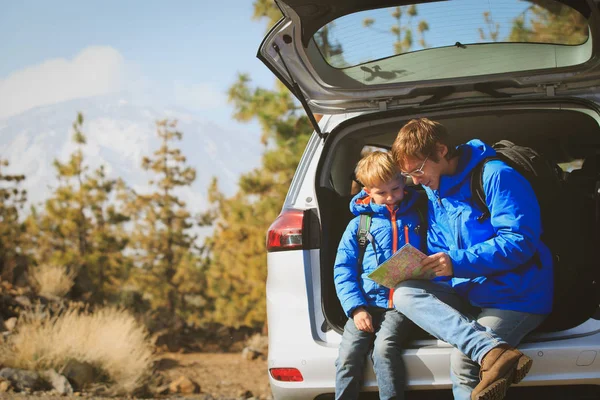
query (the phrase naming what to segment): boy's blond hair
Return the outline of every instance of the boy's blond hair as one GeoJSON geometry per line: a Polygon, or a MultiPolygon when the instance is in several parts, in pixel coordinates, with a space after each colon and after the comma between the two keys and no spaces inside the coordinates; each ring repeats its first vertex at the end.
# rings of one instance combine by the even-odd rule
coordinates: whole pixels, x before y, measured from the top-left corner
{"type": "Polygon", "coordinates": [[[400,130],[392,146],[391,152],[394,160],[400,167],[404,166],[408,158],[424,159],[428,157],[435,162],[439,161],[436,151],[436,144],[445,144],[448,148],[448,153],[447,158],[452,157],[452,151],[453,147],[450,142],[448,133],[446,129],[441,123],[425,118],[419,118],[408,121],[400,130]]]}
{"type": "Polygon", "coordinates": [[[391,154],[383,151],[374,151],[362,158],[358,163],[355,170],[355,175],[358,181],[365,187],[370,188],[389,182],[394,179],[400,178],[404,180],[397,165],[394,161],[391,154]]]}

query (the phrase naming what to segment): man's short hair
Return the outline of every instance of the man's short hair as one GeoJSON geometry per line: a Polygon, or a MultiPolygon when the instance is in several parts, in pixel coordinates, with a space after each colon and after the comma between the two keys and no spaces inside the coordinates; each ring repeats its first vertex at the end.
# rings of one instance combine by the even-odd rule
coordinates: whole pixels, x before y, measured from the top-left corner
{"type": "Polygon", "coordinates": [[[374,151],[362,158],[358,163],[355,170],[355,174],[358,181],[364,186],[369,188],[390,182],[394,179],[400,178],[404,180],[397,165],[392,157],[391,153],[380,151],[374,151]]]}
{"type": "Polygon", "coordinates": [[[392,157],[399,166],[404,166],[408,158],[424,159],[428,157],[435,162],[439,161],[436,150],[436,144],[442,144],[448,146],[448,153],[447,158],[450,158],[453,153],[453,148],[449,142],[449,136],[447,130],[441,123],[425,118],[411,119],[400,130],[392,146],[392,157]]]}

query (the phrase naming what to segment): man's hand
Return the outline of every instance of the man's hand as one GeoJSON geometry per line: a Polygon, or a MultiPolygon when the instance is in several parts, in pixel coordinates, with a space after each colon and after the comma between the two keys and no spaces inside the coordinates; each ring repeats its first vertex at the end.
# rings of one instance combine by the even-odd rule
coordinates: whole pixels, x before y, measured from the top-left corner
{"type": "Polygon", "coordinates": [[[433,270],[436,276],[453,276],[453,269],[452,262],[450,258],[447,253],[440,252],[427,257],[421,263],[422,268],[426,270],[433,270]]]}
{"type": "Polygon", "coordinates": [[[374,331],[371,314],[370,316],[369,312],[363,307],[359,307],[354,310],[352,314],[353,320],[357,329],[365,332],[369,332],[373,333],[374,331]]]}

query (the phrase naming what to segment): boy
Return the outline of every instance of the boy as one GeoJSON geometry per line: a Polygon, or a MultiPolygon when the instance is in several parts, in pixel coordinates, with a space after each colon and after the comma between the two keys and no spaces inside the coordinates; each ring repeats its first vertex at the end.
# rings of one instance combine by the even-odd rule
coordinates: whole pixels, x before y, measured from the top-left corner
{"type": "Polygon", "coordinates": [[[393,291],[374,282],[366,276],[407,242],[420,249],[423,245],[420,230],[421,219],[415,207],[419,195],[415,191],[405,187],[405,180],[390,154],[376,150],[360,160],[355,171],[356,177],[365,187],[350,201],[350,208],[355,217],[348,225],[339,245],[334,268],[334,278],[337,294],[344,310],[349,319],[345,326],[336,363],[336,399],[358,399],[365,359],[372,345],[372,360],[379,388],[380,399],[404,399],[404,367],[401,354],[402,346],[413,323],[393,308],[392,299],[393,291]],[[368,243],[361,263],[359,259],[359,248],[357,234],[361,214],[370,214],[372,219],[369,231],[372,243],[368,243]]]}

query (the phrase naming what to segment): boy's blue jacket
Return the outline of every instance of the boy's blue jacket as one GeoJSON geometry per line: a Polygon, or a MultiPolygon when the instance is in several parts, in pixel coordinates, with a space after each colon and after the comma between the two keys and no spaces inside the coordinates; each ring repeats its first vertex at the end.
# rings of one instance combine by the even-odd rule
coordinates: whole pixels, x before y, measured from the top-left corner
{"type": "Polygon", "coordinates": [[[480,222],[476,219],[484,212],[474,205],[470,182],[472,169],[485,158],[496,155],[495,150],[479,140],[473,140],[458,147],[459,159],[456,174],[441,176],[439,190],[425,188],[429,201],[428,253],[447,252],[453,262],[454,277],[450,281],[457,292],[477,307],[487,307],[539,314],[549,314],[552,308],[553,288],[552,257],[550,251],[539,239],[542,231],[539,205],[530,183],[518,172],[500,160],[486,162],[483,173],[483,188],[491,217],[480,222]]]}
{"type": "Polygon", "coordinates": [[[367,193],[363,190],[355,196],[350,203],[350,211],[357,216],[350,221],[341,239],[338,249],[334,267],[334,281],[338,297],[346,314],[351,318],[353,310],[361,306],[376,306],[389,309],[390,290],[369,279],[367,275],[393,254],[393,246],[394,234],[397,239],[397,250],[405,244],[405,227],[408,232],[409,242],[414,246],[421,249],[422,231],[419,235],[421,219],[414,206],[419,194],[412,189],[406,187],[404,198],[391,214],[387,206],[373,203],[367,193]],[[373,246],[369,243],[365,251],[362,267],[358,265],[359,248],[357,238],[360,215],[366,213],[372,214],[370,232],[373,237],[377,254],[374,254],[373,246]]]}

